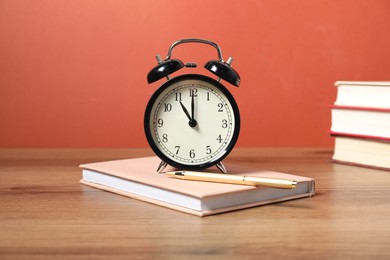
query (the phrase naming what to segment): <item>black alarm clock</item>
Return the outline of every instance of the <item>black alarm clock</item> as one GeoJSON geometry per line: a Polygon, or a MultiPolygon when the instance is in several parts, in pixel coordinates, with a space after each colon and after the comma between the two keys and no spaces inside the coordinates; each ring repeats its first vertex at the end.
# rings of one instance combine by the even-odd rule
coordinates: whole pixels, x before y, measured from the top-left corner
{"type": "Polygon", "coordinates": [[[237,104],[230,92],[220,83],[221,79],[235,86],[239,86],[240,78],[238,74],[231,66],[232,57],[225,62],[222,57],[222,53],[220,47],[212,41],[201,39],[183,39],[173,43],[170,47],[166,59],[162,60],[159,55],[155,55],[159,64],[148,73],[147,80],[149,84],[157,81],[163,78],[167,79],[151,97],[147,105],[144,116],[144,130],[148,143],[154,152],[162,161],[156,171],[161,172],[167,164],[182,170],[196,170],[203,169],[216,165],[222,172],[227,173],[221,161],[230,153],[237,141],[240,130],[240,116],[237,104]],[[185,74],[172,78],[168,76],[184,67],[191,68],[197,67],[196,63],[184,63],[177,59],[171,59],[172,51],[175,46],[186,43],[200,43],[212,46],[218,51],[218,60],[212,60],[206,63],[204,67],[219,78],[215,79],[199,74],[185,74]]]}

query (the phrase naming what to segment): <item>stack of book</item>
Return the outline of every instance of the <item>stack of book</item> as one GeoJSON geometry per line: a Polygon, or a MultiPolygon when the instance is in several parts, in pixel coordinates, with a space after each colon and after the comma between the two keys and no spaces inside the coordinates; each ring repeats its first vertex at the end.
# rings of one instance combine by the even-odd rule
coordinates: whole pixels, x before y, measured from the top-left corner
{"type": "Polygon", "coordinates": [[[390,82],[355,82],[339,81],[335,83],[337,90],[337,98],[334,104],[330,106],[332,119],[330,134],[335,137],[335,146],[333,160],[335,162],[375,168],[386,170],[390,170],[390,82]]]}

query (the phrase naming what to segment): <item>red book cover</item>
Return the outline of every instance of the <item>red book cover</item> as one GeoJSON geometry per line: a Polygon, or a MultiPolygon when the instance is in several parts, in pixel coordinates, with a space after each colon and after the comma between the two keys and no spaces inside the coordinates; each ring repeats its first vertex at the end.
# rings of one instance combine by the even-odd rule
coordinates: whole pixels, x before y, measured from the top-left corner
{"type": "Polygon", "coordinates": [[[353,110],[366,111],[381,112],[390,113],[390,109],[386,108],[380,108],[368,107],[350,106],[331,105],[330,105],[329,107],[332,109],[338,109],[353,110]]]}
{"type": "Polygon", "coordinates": [[[366,135],[356,134],[344,133],[332,131],[330,129],[329,134],[335,137],[338,136],[350,137],[357,138],[366,139],[375,140],[379,141],[390,142],[390,138],[378,136],[374,136],[366,135]]]}

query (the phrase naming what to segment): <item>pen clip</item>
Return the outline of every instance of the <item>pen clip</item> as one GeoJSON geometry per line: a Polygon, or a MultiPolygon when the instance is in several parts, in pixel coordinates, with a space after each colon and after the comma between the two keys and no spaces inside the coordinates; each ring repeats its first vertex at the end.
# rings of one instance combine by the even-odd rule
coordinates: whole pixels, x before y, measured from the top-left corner
{"type": "Polygon", "coordinates": [[[174,175],[179,176],[184,176],[184,171],[174,171],[174,175]]]}
{"type": "Polygon", "coordinates": [[[173,176],[173,175],[176,176],[185,176],[185,171],[168,171],[166,172],[159,172],[159,174],[163,174],[173,176]]]}

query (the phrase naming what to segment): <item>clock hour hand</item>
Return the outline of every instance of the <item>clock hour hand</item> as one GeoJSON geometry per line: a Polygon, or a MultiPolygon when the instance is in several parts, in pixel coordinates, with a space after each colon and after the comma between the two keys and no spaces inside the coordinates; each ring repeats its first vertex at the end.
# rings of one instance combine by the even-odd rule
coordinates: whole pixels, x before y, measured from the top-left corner
{"type": "Polygon", "coordinates": [[[181,101],[180,100],[180,104],[184,112],[190,121],[192,120],[192,119],[188,111],[185,107],[181,101]]]}
{"type": "Polygon", "coordinates": [[[196,120],[192,119],[188,111],[181,101],[180,100],[180,104],[184,112],[188,118],[189,120],[189,126],[191,127],[195,127],[197,124],[196,120]]]}

